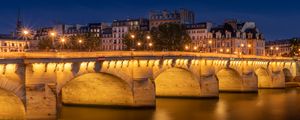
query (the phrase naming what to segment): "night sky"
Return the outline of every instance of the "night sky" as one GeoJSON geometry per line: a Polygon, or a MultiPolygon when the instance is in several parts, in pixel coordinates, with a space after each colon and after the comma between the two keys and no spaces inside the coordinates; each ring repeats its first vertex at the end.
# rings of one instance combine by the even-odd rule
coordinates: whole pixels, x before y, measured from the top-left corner
{"type": "Polygon", "coordinates": [[[110,22],[115,19],[123,19],[137,17],[148,17],[148,11],[155,10],[168,9],[170,10],[182,8],[187,8],[196,12],[196,22],[210,21],[216,24],[221,24],[226,19],[235,18],[242,21],[255,21],[261,32],[263,32],[267,40],[271,40],[294,37],[300,37],[300,0],[79,0],[5,0],[1,0],[0,5],[0,33],[8,33],[14,30],[15,26],[18,8],[21,8],[23,20],[25,25],[31,28],[34,28],[44,26],[49,26],[58,23],[74,24],[75,23],[104,22],[110,22]]]}

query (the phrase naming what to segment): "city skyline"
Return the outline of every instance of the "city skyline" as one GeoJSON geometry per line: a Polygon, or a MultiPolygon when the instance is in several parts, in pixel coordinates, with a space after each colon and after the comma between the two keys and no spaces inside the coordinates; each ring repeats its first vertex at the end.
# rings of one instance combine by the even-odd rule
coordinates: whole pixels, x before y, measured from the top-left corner
{"type": "Polygon", "coordinates": [[[300,27],[300,24],[296,21],[300,19],[300,15],[295,14],[300,11],[300,9],[295,5],[299,2],[292,0],[288,2],[268,1],[258,2],[258,0],[253,1],[250,3],[244,4],[244,2],[234,0],[232,1],[195,1],[191,0],[187,1],[174,1],[171,3],[167,1],[147,1],[127,0],[115,2],[107,1],[97,1],[93,0],[74,2],[67,0],[63,1],[63,2],[55,0],[46,2],[33,0],[32,1],[14,0],[13,1],[1,2],[7,5],[1,7],[0,15],[1,13],[5,19],[0,19],[0,33],[8,33],[14,30],[16,21],[18,8],[22,9],[22,16],[25,26],[33,28],[52,25],[56,23],[60,23],[73,24],[77,23],[81,24],[93,22],[107,22],[111,23],[113,19],[118,19],[135,18],[139,17],[148,18],[148,12],[152,10],[164,9],[171,10],[182,8],[192,9],[196,14],[196,22],[210,21],[217,24],[221,23],[226,19],[237,19],[241,21],[254,21],[268,40],[281,39],[293,37],[298,37],[300,33],[296,30],[300,27]],[[136,12],[135,8],[140,9],[136,12]]]}

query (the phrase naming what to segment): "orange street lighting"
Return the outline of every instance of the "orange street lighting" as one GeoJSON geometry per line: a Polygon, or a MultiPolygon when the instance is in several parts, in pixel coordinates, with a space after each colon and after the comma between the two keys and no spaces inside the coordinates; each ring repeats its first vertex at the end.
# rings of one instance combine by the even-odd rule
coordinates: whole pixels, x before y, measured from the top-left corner
{"type": "Polygon", "coordinates": [[[29,34],[29,31],[27,30],[23,30],[23,33],[25,36],[29,34]]]}
{"type": "Polygon", "coordinates": [[[226,52],[229,53],[230,51],[230,49],[226,49],[226,52]]]}
{"type": "Polygon", "coordinates": [[[152,47],[153,45],[153,43],[149,43],[149,46],[152,47]]]}
{"type": "Polygon", "coordinates": [[[211,44],[212,44],[212,40],[209,40],[208,43],[211,44]]]}
{"type": "Polygon", "coordinates": [[[141,46],[141,43],[139,42],[136,44],[139,46],[141,46]]]}
{"type": "Polygon", "coordinates": [[[220,52],[223,52],[223,49],[220,49],[220,52]]]}
{"type": "Polygon", "coordinates": [[[279,49],[279,47],[274,48],[278,51],[279,49]]]}
{"type": "Polygon", "coordinates": [[[135,35],[130,35],[132,36],[130,37],[134,39],[135,37],[135,35]]]}
{"type": "Polygon", "coordinates": [[[248,48],[251,48],[253,46],[250,44],[248,44],[248,48]]]}
{"type": "Polygon", "coordinates": [[[81,44],[83,41],[82,40],[78,40],[79,43],[81,44]]]}
{"type": "Polygon", "coordinates": [[[195,50],[199,49],[195,46],[194,49],[195,50]]]}
{"type": "Polygon", "coordinates": [[[65,43],[64,42],[66,41],[65,38],[61,38],[61,42],[65,43]]]}
{"type": "Polygon", "coordinates": [[[55,37],[56,35],[56,34],[53,30],[51,33],[50,31],[50,36],[55,37]]]}
{"type": "Polygon", "coordinates": [[[189,50],[189,48],[186,44],[185,49],[188,50],[189,50]]]}
{"type": "Polygon", "coordinates": [[[244,44],[241,44],[241,47],[244,47],[244,44]]]}
{"type": "Polygon", "coordinates": [[[152,38],[148,35],[147,38],[148,40],[152,38]]]}
{"type": "Polygon", "coordinates": [[[270,49],[273,50],[274,49],[271,45],[270,49]]]}

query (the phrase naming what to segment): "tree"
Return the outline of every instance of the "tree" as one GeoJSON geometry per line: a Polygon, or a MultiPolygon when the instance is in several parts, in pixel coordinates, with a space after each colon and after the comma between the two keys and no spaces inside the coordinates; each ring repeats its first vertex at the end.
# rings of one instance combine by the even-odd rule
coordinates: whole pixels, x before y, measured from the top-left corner
{"type": "Polygon", "coordinates": [[[291,39],[290,40],[290,46],[291,50],[289,54],[289,56],[296,56],[294,55],[299,54],[299,50],[300,40],[295,38],[291,39]]]}
{"type": "Polygon", "coordinates": [[[166,23],[168,24],[163,24],[161,25],[157,28],[153,28],[151,31],[151,35],[153,38],[154,46],[156,50],[162,50],[175,51],[184,50],[184,46],[191,43],[191,39],[189,36],[186,32],[185,28],[181,25],[172,23],[166,23]]]}
{"type": "Polygon", "coordinates": [[[52,46],[52,42],[51,38],[47,37],[48,38],[41,39],[38,43],[38,48],[42,50],[49,50],[52,46]]]}
{"type": "Polygon", "coordinates": [[[146,31],[141,31],[135,30],[137,31],[131,31],[127,34],[124,37],[122,41],[126,48],[126,50],[133,50],[131,49],[139,50],[147,50],[148,48],[148,44],[151,43],[151,39],[146,38],[151,35],[146,31]]]}
{"type": "Polygon", "coordinates": [[[101,40],[98,36],[97,38],[94,34],[88,33],[90,34],[80,34],[82,35],[73,36],[69,37],[67,42],[66,44],[66,48],[68,49],[84,51],[91,51],[100,50],[101,42],[101,40]]]}

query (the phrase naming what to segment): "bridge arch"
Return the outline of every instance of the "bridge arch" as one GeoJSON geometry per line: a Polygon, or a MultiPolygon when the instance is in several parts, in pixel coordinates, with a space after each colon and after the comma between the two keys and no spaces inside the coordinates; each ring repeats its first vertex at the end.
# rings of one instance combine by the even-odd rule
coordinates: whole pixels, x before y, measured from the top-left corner
{"type": "Polygon", "coordinates": [[[81,75],[74,78],[68,82],[64,85],[63,86],[61,90],[62,98],[62,102],[65,104],[89,105],[105,105],[124,106],[128,106],[133,105],[133,94],[132,85],[124,80],[114,75],[105,73],[88,73],[81,75]]]}
{"type": "Polygon", "coordinates": [[[200,96],[201,92],[200,83],[199,79],[189,70],[184,68],[174,67],[172,68],[166,69],[162,71],[155,77],[154,78],[156,89],[156,96],[179,97],[195,97],[200,96]]]}
{"type": "Polygon", "coordinates": [[[222,91],[238,91],[243,89],[243,79],[241,75],[240,76],[239,72],[232,68],[225,68],[218,70],[216,74],[218,81],[219,79],[219,90],[222,91]]]}
{"type": "Polygon", "coordinates": [[[264,88],[271,87],[272,85],[272,76],[268,70],[268,69],[261,67],[259,69],[258,67],[255,71],[256,76],[257,74],[258,80],[258,87],[260,88],[264,88]]]}
{"type": "Polygon", "coordinates": [[[24,119],[25,117],[25,107],[22,101],[19,97],[15,95],[15,93],[2,88],[0,88],[0,119],[24,119]]]}

